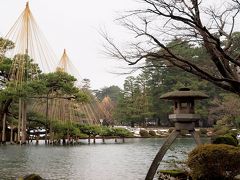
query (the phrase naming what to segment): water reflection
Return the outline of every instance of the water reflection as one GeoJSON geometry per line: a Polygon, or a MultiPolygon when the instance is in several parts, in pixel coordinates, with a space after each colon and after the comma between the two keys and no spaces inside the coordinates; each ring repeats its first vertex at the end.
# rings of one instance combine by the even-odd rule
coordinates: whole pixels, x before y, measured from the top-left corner
{"type": "MultiPolygon", "coordinates": [[[[112,140],[107,140],[106,144],[102,144],[100,139],[96,145],[59,146],[31,145],[22,146],[14,145],[0,146],[0,179],[16,179],[16,177],[23,176],[27,174],[34,173],[38,174],[46,179],[57,180],[61,179],[80,180],[140,180],[144,179],[151,162],[165,139],[127,139],[124,144],[120,143],[115,144],[112,140]]],[[[169,167],[168,160],[184,160],[187,156],[186,152],[188,152],[196,146],[192,138],[186,138],[182,139],[178,138],[174,143],[163,159],[164,161],[160,166],[161,169],[169,167]]]]}

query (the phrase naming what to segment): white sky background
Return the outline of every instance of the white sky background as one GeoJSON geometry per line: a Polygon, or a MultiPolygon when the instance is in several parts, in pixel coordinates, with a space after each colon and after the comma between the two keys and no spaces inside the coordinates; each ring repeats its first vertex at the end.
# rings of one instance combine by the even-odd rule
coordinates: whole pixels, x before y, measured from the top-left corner
{"type": "MultiPolygon", "coordinates": [[[[41,30],[45,36],[50,46],[60,61],[60,59],[65,47],[70,59],[79,72],[82,78],[87,78],[91,80],[91,89],[99,89],[105,86],[116,85],[122,87],[126,76],[122,75],[117,75],[109,72],[122,72],[119,66],[128,66],[124,63],[121,63],[106,56],[101,52],[103,40],[98,31],[104,27],[111,37],[116,37],[116,41],[121,41],[123,42],[128,39],[127,32],[125,29],[118,25],[113,21],[120,15],[118,14],[127,10],[136,8],[136,2],[133,0],[93,0],[89,1],[77,0],[29,0],[30,8],[41,30]]],[[[25,7],[26,0],[0,0],[0,35],[5,36],[21,13],[25,7]]]]}
{"type": "MultiPolygon", "coordinates": [[[[113,21],[117,18],[125,11],[135,9],[141,5],[135,0],[53,0],[29,0],[30,8],[41,30],[45,36],[50,46],[60,61],[64,48],[66,48],[68,56],[77,69],[82,79],[87,78],[91,80],[91,89],[99,89],[104,87],[104,86],[117,85],[122,88],[123,86],[124,80],[128,75],[117,75],[110,72],[124,72],[121,67],[130,67],[125,63],[117,61],[105,56],[102,52],[103,47],[102,45],[104,41],[98,32],[102,29],[106,29],[107,33],[117,42],[123,44],[127,41],[131,41],[133,36],[125,29],[113,21]]],[[[0,35],[5,36],[21,13],[25,9],[26,0],[0,0],[0,35]]],[[[207,0],[203,3],[215,4],[216,7],[222,7],[228,0],[207,0]]],[[[125,70],[127,73],[129,70],[125,70]]]]}

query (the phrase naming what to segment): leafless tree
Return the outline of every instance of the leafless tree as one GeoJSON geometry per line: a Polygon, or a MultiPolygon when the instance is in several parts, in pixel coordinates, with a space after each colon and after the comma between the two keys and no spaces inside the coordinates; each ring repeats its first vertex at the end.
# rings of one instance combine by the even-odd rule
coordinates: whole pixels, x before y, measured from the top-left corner
{"type": "MultiPolygon", "coordinates": [[[[124,60],[130,65],[135,65],[145,61],[146,59],[150,58],[158,61],[163,60],[168,61],[169,64],[180,68],[201,78],[211,82],[216,85],[226,90],[234,93],[240,95],[240,55],[232,50],[234,35],[237,24],[236,20],[239,16],[240,4],[239,0],[211,1],[207,0],[139,0],[142,7],[136,10],[129,11],[118,20],[123,26],[135,34],[135,37],[126,49],[121,48],[107,35],[103,33],[107,45],[105,48],[106,52],[113,57],[124,60]],[[168,46],[169,42],[178,38],[195,45],[204,47],[209,57],[209,68],[202,67],[193,57],[188,59],[183,57],[174,51],[172,46],[168,46]]],[[[173,45],[176,46],[181,46],[181,43],[173,45]]]]}

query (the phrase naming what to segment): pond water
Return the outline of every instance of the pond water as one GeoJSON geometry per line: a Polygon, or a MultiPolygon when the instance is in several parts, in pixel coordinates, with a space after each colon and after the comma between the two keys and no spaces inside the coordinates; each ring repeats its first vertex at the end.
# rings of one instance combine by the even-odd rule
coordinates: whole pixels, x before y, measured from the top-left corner
{"type": "MultiPolygon", "coordinates": [[[[38,174],[45,179],[58,180],[62,179],[71,180],[143,180],[153,159],[164,141],[164,139],[155,138],[147,139],[135,138],[133,139],[126,139],[126,143],[114,143],[114,140],[106,140],[106,144],[102,144],[100,139],[95,145],[93,144],[87,145],[87,144],[72,146],[46,146],[43,144],[37,145],[26,145],[22,146],[16,145],[0,145],[0,179],[16,179],[16,177],[22,176],[33,173],[38,174]]],[[[184,160],[187,156],[187,152],[194,148],[195,144],[193,138],[178,138],[167,153],[164,158],[160,166],[161,169],[165,169],[173,165],[168,161],[175,160],[184,160]]]]}

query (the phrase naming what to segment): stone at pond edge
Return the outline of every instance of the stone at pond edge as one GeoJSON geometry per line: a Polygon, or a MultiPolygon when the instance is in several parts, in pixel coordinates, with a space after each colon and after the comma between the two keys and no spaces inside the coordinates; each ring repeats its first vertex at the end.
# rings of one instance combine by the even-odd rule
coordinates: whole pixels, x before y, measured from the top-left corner
{"type": "Polygon", "coordinates": [[[236,176],[235,175],[234,180],[240,180],[240,174],[236,176]]]}
{"type": "Polygon", "coordinates": [[[172,170],[161,170],[158,172],[159,176],[159,180],[161,180],[161,178],[166,176],[166,175],[171,179],[170,177],[173,177],[175,180],[175,178],[184,180],[186,179],[190,179],[192,178],[188,176],[190,175],[185,171],[179,169],[176,169],[172,170]]]}
{"type": "Polygon", "coordinates": [[[31,174],[27,175],[22,178],[18,178],[17,180],[43,180],[43,178],[36,174],[31,174]]]}

